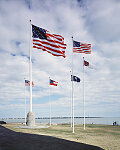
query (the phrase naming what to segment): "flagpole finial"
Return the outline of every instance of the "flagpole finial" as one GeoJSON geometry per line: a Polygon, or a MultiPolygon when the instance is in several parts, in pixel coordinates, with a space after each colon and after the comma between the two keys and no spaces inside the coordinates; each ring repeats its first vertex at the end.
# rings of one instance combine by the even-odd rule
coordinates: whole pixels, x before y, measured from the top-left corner
{"type": "Polygon", "coordinates": [[[30,25],[33,25],[31,23],[31,19],[30,21],[30,25]]]}

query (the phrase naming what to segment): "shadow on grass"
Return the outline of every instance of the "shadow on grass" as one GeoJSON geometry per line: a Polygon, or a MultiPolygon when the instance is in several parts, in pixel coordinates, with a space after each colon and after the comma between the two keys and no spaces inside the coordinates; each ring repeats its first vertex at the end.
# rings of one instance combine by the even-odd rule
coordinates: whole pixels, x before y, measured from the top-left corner
{"type": "Polygon", "coordinates": [[[39,135],[25,133],[17,132],[11,130],[4,127],[0,125],[0,150],[103,150],[103,149],[98,147],[81,143],[74,142],[57,138],[49,136],[39,135]]]}

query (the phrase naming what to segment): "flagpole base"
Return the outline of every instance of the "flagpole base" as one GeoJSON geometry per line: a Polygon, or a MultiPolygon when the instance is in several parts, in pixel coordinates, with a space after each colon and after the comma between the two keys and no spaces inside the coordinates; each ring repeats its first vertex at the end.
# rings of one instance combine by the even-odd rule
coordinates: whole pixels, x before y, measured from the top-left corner
{"type": "Polygon", "coordinates": [[[27,120],[26,125],[29,126],[35,126],[35,116],[33,112],[29,112],[27,115],[27,120]]]}

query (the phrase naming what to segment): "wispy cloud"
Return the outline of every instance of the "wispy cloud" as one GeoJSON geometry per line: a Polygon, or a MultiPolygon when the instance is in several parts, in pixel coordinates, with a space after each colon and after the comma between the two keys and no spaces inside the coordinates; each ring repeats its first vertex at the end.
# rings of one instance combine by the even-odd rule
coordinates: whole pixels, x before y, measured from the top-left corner
{"type": "MultiPolygon", "coordinates": [[[[90,55],[74,54],[73,69],[74,67],[74,74],[81,78],[81,83],[74,83],[75,114],[77,116],[83,116],[82,109],[83,105],[82,94],[83,72],[82,59],[83,55],[91,64],[95,66],[95,69],[85,68],[85,89],[86,109],[87,115],[98,116],[119,116],[119,109],[120,101],[119,103],[120,94],[119,96],[120,86],[119,84],[120,80],[119,78],[120,74],[119,68],[120,60],[119,58],[120,54],[119,48],[120,42],[119,38],[120,32],[119,22],[120,6],[120,2],[117,0],[96,1],[96,0],[87,1],[57,0],[59,1],[51,0],[25,0],[17,1],[13,0],[9,1],[5,0],[1,0],[0,3],[0,42],[1,40],[0,48],[0,86],[0,117],[18,117],[24,116],[24,78],[29,79],[29,53],[30,31],[30,24],[29,20],[31,19],[32,23],[48,30],[53,33],[59,34],[63,36],[67,45],[66,54],[66,58],[56,57],[42,51],[34,49],[32,51],[33,73],[32,73],[35,86],[33,88],[33,110],[37,117],[49,117],[49,77],[59,82],[58,83],[58,87],[51,87],[51,97],[53,98],[52,105],[53,116],[70,116],[71,89],[70,72],[72,65],[72,41],[71,37],[73,36],[75,40],[92,44],[92,54],[90,55]],[[107,113],[108,109],[110,113],[107,113]]],[[[27,109],[29,112],[29,89],[27,86],[27,109]]]]}

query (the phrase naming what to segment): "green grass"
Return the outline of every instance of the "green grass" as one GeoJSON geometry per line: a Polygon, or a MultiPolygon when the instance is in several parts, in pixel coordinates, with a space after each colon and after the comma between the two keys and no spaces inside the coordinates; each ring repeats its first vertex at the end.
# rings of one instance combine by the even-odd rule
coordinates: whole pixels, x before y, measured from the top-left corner
{"type": "Polygon", "coordinates": [[[61,138],[73,141],[80,142],[92,145],[95,145],[103,148],[106,150],[120,150],[120,126],[103,125],[99,125],[91,124],[90,125],[86,125],[86,130],[83,129],[83,125],[75,125],[75,132],[73,135],[72,131],[72,127],[71,129],[70,125],[52,125],[52,126],[48,128],[32,129],[21,129],[15,128],[15,125],[6,125],[8,128],[18,132],[22,132],[35,134],[39,134],[52,136],[61,138]]]}

